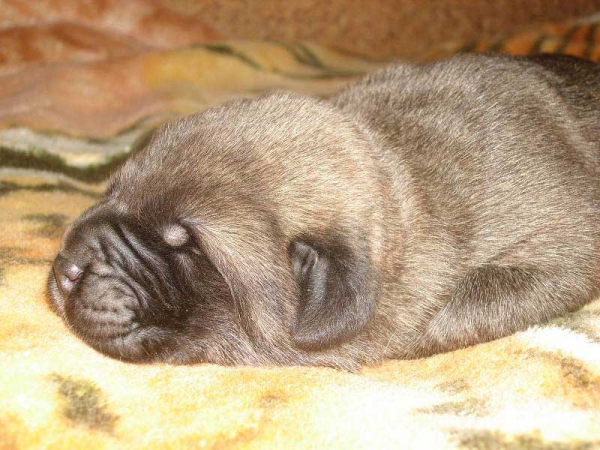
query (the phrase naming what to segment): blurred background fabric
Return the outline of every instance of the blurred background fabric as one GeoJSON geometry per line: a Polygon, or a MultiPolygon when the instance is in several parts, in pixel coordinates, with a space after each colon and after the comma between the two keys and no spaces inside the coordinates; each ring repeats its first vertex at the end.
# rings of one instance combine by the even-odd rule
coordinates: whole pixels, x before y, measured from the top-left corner
{"type": "Polygon", "coordinates": [[[355,374],[320,368],[227,368],[205,365],[183,367],[129,365],[103,357],[77,340],[48,308],[44,284],[66,226],[99,198],[111,172],[164,121],[240,97],[253,97],[274,89],[288,89],[324,98],[361,76],[393,62],[426,62],[465,52],[495,51],[513,54],[566,53],[600,62],[600,0],[495,0],[274,1],[158,0],[0,0],[0,449],[39,448],[352,448],[585,449],[600,448],[600,301],[595,302],[577,313],[498,341],[419,361],[391,361],[355,374]]]}

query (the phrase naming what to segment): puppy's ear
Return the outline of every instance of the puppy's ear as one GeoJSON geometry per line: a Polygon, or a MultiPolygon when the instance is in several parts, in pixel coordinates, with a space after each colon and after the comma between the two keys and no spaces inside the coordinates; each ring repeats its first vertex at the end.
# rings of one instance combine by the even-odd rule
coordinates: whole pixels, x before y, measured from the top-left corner
{"type": "Polygon", "coordinates": [[[289,252],[293,270],[300,287],[300,301],[298,306],[297,321],[292,332],[293,341],[298,347],[308,350],[320,350],[340,344],[352,338],[362,330],[374,313],[378,288],[378,281],[367,255],[360,257],[339,246],[320,247],[305,240],[296,239],[290,246],[289,252]]]}

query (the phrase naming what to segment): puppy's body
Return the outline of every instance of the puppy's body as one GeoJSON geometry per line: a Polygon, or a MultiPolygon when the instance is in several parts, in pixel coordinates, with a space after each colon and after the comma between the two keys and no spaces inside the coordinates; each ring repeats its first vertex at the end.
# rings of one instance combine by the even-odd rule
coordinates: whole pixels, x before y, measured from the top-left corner
{"type": "Polygon", "coordinates": [[[84,215],[68,232],[49,287],[58,309],[79,335],[98,350],[122,359],[251,364],[318,364],[349,368],[390,358],[414,358],[494,339],[578,308],[598,295],[600,260],[600,69],[591,63],[564,57],[525,59],[497,56],[465,56],[432,65],[395,67],[371,75],[327,102],[285,93],[235,102],[171,123],[158,132],[146,148],[131,157],[115,177],[105,200],[84,215]],[[61,285],[69,267],[80,270],[61,285]]]}
{"type": "Polygon", "coordinates": [[[403,187],[395,189],[400,216],[408,196],[414,198],[413,219],[394,221],[404,225],[390,241],[406,251],[393,253],[397,272],[406,282],[390,283],[395,289],[390,298],[405,299],[396,328],[427,330],[417,343],[400,330],[392,340],[393,356],[410,357],[453,349],[499,337],[577,308],[595,296],[599,285],[598,228],[600,149],[600,70],[594,64],[563,57],[542,57],[533,61],[502,57],[465,57],[434,66],[397,68],[378,73],[340,95],[334,103],[363,120],[379,139],[385,166],[394,168],[400,179],[414,181],[409,195],[403,187]],[[568,65],[567,77],[560,76],[568,65]]]}

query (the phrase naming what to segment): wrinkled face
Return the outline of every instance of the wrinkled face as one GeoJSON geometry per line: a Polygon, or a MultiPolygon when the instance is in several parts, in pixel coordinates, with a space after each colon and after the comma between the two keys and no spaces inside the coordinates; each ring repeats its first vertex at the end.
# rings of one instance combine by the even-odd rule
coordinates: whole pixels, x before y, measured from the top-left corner
{"type": "MultiPolygon", "coordinates": [[[[315,242],[296,240],[276,252],[267,250],[269,239],[260,241],[260,255],[264,257],[257,267],[245,266],[246,281],[227,279],[212,260],[192,226],[184,221],[167,221],[156,218],[146,221],[115,212],[105,201],[87,212],[68,230],[49,277],[48,288],[53,306],[73,332],[93,348],[116,359],[132,362],[167,362],[181,364],[208,362],[226,365],[324,365],[347,368],[356,367],[352,359],[360,357],[354,344],[347,347],[352,357],[347,357],[340,346],[357,334],[371,317],[373,306],[359,290],[367,285],[360,279],[362,267],[346,257],[346,250],[321,247],[315,242]],[[239,301],[243,295],[249,284],[250,302],[239,301]]],[[[244,259],[252,260],[256,255],[245,253],[244,259]]]]}
{"type": "Polygon", "coordinates": [[[68,231],[49,278],[49,291],[55,308],[74,332],[92,347],[114,358],[135,362],[166,361],[181,363],[208,361],[223,363],[244,362],[246,345],[241,341],[243,334],[236,323],[232,297],[227,283],[204,253],[185,224],[135,221],[97,207],[86,214],[68,231]]]}

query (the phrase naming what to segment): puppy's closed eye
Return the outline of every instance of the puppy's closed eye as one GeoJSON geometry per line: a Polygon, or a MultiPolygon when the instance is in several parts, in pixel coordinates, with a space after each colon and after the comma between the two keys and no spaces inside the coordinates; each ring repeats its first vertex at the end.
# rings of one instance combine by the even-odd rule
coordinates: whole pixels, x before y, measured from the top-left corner
{"type": "Polygon", "coordinates": [[[190,237],[189,233],[182,225],[174,223],[169,225],[163,229],[162,233],[162,237],[165,243],[172,247],[182,247],[190,241],[190,237]]]}

